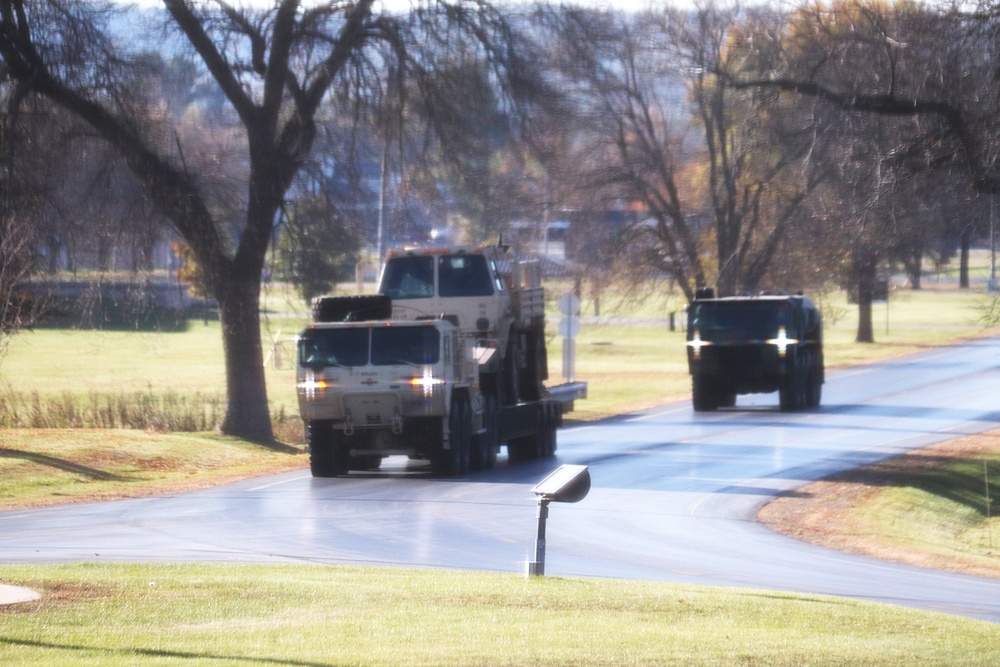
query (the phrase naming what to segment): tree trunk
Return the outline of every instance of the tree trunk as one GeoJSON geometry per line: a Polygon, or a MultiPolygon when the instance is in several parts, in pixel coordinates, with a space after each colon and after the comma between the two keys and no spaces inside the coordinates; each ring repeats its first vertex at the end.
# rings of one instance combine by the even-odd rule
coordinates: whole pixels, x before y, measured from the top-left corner
{"type": "Polygon", "coordinates": [[[967,224],[962,230],[961,239],[960,262],[960,270],[959,285],[960,289],[968,289],[970,286],[969,269],[969,262],[972,228],[967,224]]]}
{"type": "Polygon", "coordinates": [[[923,287],[921,283],[922,277],[922,261],[923,257],[922,252],[915,252],[909,266],[909,275],[911,287],[912,290],[919,290],[923,287]]]}
{"type": "Polygon", "coordinates": [[[226,414],[220,427],[222,433],[258,443],[272,443],[274,439],[268,402],[264,370],[259,307],[260,288],[259,277],[240,277],[231,270],[229,278],[217,291],[226,372],[227,398],[226,414]]]}
{"type": "Polygon", "coordinates": [[[872,311],[876,279],[876,263],[865,257],[856,269],[857,281],[858,309],[859,317],[856,343],[874,343],[874,333],[872,311]]]}

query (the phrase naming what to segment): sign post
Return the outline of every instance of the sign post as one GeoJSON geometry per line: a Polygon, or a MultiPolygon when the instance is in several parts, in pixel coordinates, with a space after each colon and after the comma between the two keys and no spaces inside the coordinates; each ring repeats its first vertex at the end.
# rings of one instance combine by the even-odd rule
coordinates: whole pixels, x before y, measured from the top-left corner
{"type": "Polygon", "coordinates": [[[559,323],[559,330],[563,338],[563,377],[568,381],[573,381],[575,374],[575,338],[579,332],[580,299],[574,293],[569,293],[562,296],[559,300],[559,309],[564,316],[559,323]]]}

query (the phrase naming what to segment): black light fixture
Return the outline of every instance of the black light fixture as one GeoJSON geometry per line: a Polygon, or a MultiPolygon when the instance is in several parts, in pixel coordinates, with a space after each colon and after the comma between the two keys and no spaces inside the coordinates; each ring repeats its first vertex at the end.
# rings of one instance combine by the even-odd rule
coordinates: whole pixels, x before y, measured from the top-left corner
{"type": "Polygon", "coordinates": [[[575,503],[583,499],[590,492],[591,480],[588,466],[564,464],[548,475],[532,488],[532,492],[538,497],[537,532],[535,547],[535,560],[528,563],[528,576],[544,576],[545,544],[545,526],[548,513],[548,503],[553,502],[575,503]]]}

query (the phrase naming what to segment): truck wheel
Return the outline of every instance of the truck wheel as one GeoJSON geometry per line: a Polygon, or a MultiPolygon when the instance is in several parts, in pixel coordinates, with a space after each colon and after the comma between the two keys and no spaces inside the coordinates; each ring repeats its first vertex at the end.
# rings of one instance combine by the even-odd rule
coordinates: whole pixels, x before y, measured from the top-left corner
{"type": "Polygon", "coordinates": [[[552,403],[546,405],[543,409],[543,415],[541,456],[546,458],[554,456],[557,448],[557,427],[559,420],[558,410],[560,405],[556,403],[552,403]]]}
{"type": "Polygon", "coordinates": [[[815,360],[811,358],[810,361],[808,380],[806,391],[806,396],[805,405],[809,408],[814,408],[819,406],[821,402],[822,388],[821,376],[815,360]]]}
{"type": "Polygon", "coordinates": [[[719,406],[715,383],[706,378],[696,375],[692,377],[692,400],[694,412],[704,412],[715,411],[719,406]]]}
{"type": "Polygon", "coordinates": [[[803,408],[806,402],[806,387],[807,381],[805,369],[807,360],[803,357],[791,361],[791,368],[786,374],[779,389],[779,398],[780,410],[785,412],[796,411],[803,408]]]}
{"type": "Polygon", "coordinates": [[[507,444],[509,458],[513,461],[523,461],[537,459],[540,455],[540,445],[541,435],[537,433],[510,439],[507,444]]]}
{"type": "Polygon", "coordinates": [[[320,420],[308,421],[306,427],[310,453],[310,468],[312,476],[322,478],[335,477],[347,471],[345,451],[340,438],[333,428],[331,422],[320,420]]]}
{"type": "Polygon", "coordinates": [[[452,401],[449,417],[449,438],[450,446],[448,450],[443,449],[443,440],[439,443],[437,452],[432,463],[435,472],[444,475],[456,475],[466,473],[469,468],[471,424],[468,401],[456,396],[452,401]]]}
{"type": "Polygon", "coordinates": [[[513,461],[520,461],[533,460],[543,457],[545,449],[545,434],[548,428],[547,414],[544,405],[539,405],[536,423],[536,429],[534,433],[510,439],[507,444],[509,458],[513,461]]]}
{"type": "Polygon", "coordinates": [[[480,435],[475,437],[476,442],[470,458],[470,468],[473,470],[494,468],[499,447],[499,415],[496,398],[492,396],[486,396],[484,403],[483,424],[484,432],[480,435]]]}

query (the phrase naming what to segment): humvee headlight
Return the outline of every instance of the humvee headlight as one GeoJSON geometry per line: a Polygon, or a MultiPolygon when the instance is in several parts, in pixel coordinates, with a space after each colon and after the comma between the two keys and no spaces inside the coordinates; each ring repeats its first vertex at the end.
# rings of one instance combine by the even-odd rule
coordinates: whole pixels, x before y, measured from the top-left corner
{"type": "Polygon", "coordinates": [[[701,349],[706,346],[711,345],[711,341],[703,341],[700,336],[700,332],[696,329],[693,333],[693,336],[691,340],[687,342],[687,345],[692,351],[694,359],[700,359],[701,349]]]}
{"type": "Polygon", "coordinates": [[[799,339],[789,338],[787,334],[785,327],[780,327],[777,335],[775,338],[769,339],[765,342],[776,345],[779,357],[785,357],[789,346],[799,343],[799,339]]]}

